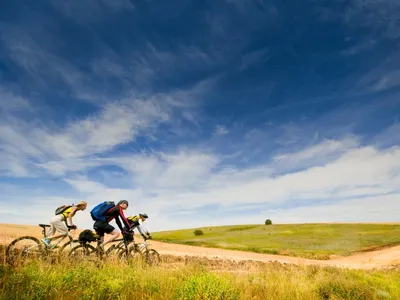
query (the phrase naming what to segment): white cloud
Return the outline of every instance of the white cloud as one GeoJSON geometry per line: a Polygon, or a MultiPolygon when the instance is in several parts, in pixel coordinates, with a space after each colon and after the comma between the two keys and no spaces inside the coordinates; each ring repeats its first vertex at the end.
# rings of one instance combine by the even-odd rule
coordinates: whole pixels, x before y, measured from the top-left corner
{"type": "MultiPolygon", "coordinates": [[[[127,214],[145,211],[153,217],[149,225],[149,229],[156,230],[197,226],[261,222],[258,218],[270,217],[277,223],[287,222],[380,221],[397,221],[398,199],[400,192],[400,148],[396,146],[385,150],[370,147],[357,147],[345,139],[341,145],[338,141],[329,141],[299,152],[290,154],[290,159],[308,159],[308,152],[322,157],[331,151],[344,151],[335,159],[328,155],[328,159],[323,166],[311,166],[301,171],[280,175],[273,175],[276,171],[268,164],[240,169],[236,167],[224,168],[217,156],[191,150],[182,150],[170,154],[155,153],[113,158],[105,158],[106,163],[112,163],[124,168],[131,174],[132,186],[125,188],[113,188],[86,177],[73,177],[64,179],[81,194],[80,198],[89,201],[89,209],[101,201],[127,199],[131,202],[127,214]],[[216,219],[204,212],[203,206],[218,206],[222,216],[216,219]],[[172,212],[175,219],[170,220],[172,212]]],[[[84,225],[91,226],[91,222],[87,214],[84,225]]]]}
{"type": "MultiPolygon", "coordinates": [[[[28,162],[35,163],[39,166],[58,174],[62,174],[69,170],[80,170],[76,163],[82,163],[79,159],[95,154],[99,154],[112,149],[116,146],[133,141],[138,135],[145,134],[155,128],[162,122],[168,121],[172,112],[171,106],[160,103],[155,100],[125,99],[127,100],[107,104],[98,113],[81,120],[69,123],[65,128],[59,129],[52,124],[46,126],[42,124],[41,127],[32,126],[32,121],[28,122],[9,116],[0,122],[0,144],[3,160],[8,160],[8,157],[16,157],[21,166],[28,162]]],[[[96,165],[96,160],[83,162],[81,169],[96,165]]],[[[25,173],[20,170],[12,173],[19,175],[25,173]]]]}
{"type": "Polygon", "coordinates": [[[18,95],[16,95],[10,91],[0,86],[0,115],[5,112],[9,113],[15,111],[28,110],[32,110],[32,108],[29,102],[24,98],[18,95]]]}
{"type": "Polygon", "coordinates": [[[169,116],[167,111],[154,101],[133,100],[111,103],[106,105],[100,114],[71,124],[60,134],[47,134],[43,131],[39,132],[40,142],[53,151],[61,158],[66,158],[81,157],[87,155],[103,152],[109,150],[118,145],[132,141],[142,130],[155,125],[160,122],[168,120],[169,116]]]}
{"type": "Polygon", "coordinates": [[[80,192],[85,193],[96,193],[105,190],[105,188],[102,184],[88,180],[85,178],[78,178],[74,179],[66,179],[64,180],[80,192]]]}
{"type": "MultiPolygon", "coordinates": [[[[121,159],[118,163],[120,167],[124,167],[132,173],[133,184],[131,189],[118,189],[75,181],[69,181],[79,190],[85,191],[90,199],[131,199],[137,209],[167,214],[172,211],[195,212],[207,205],[215,205],[229,209],[238,206],[248,205],[256,207],[280,206],[289,207],[294,206],[322,207],[321,201],[350,203],[354,197],[362,199],[385,197],[389,194],[400,193],[400,148],[395,147],[385,150],[379,150],[372,147],[353,148],[354,143],[345,140],[340,146],[333,140],[292,155],[291,160],[295,157],[308,159],[308,152],[320,156],[330,151],[345,150],[339,157],[328,161],[322,166],[308,168],[302,171],[276,176],[270,175],[274,172],[268,164],[253,168],[240,169],[236,168],[221,169],[220,162],[216,157],[196,152],[179,152],[175,155],[136,155],[129,163],[129,158],[121,159]],[[350,146],[346,151],[346,145],[350,146]],[[216,171],[216,167],[222,170],[216,171]]],[[[282,213],[290,212],[284,220],[297,220],[297,216],[291,215],[292,209],[282,209],[282,213]]],[[[353,214],[353,220],[363,219],[361,205],[358,214],[353,214]]],[[[243,211],[239,210],[235,213],[239,215],[243,211]]]]}
{"type": "Polygon", "coordinates": [[[347,138],[349,139],[339,140],[341,141],[333,140],[327,140],[319,144],[310,147],[298,152],[291,154],[285,154],[274,157],[274,160],[289,160],[294,162],[298,161],[307,160],[312,158],[316,158],[316,156],[322,156],[324,157],[330,154],[340,152],[338,153],[354,148],[358,146],[358,142],[354,139],[347,138]]]}
{"type": "Polygon", "coordinates": [[[332,222],[396,222],[400,221],[398,214],[400,208],[399,193],[391,195],[383,195],[368,197],[364,197],[361,199],[356,199],[337,201],[333,203],[293,208],[275,212],[269,212],[263,216],[270,218],[277,223],[297,223],[332,222]]]}
{"type": "Polygon", "coordinates": [[[214,135],[218,136],[223,135],[225,135],[229,133],[229,131],[225,126],[221,125],[217,125],[214,132],[214,135]]]}
{"type": "Polygon", "coordinates": [[[375,144],[381,147],[385,147],[395,145],[400,145],[400,123],[396,122],[393,125],[387,128],[378,134],[374,139],[374,144],[375,144]]]}
{"type": "Polygon", "coordinates": [[[372,89],[375,91],[381,91],[400,86],[400,70],[396,70],[394,71],[386,72],[373,87],[372,89]]]}
{"type": "Polygon", "coordinates": [[[356,149],[359,145],[359,143],[356,137],[350,137],[340,140],[326,140],[316,145],[314,145],[294,153],[290,153],[282,154],[273,157],[273,163],[276,169],[283,171],[297,168],[306,166],[323,164],[330,160],[337,158],[344,153],[352,149],[356,149]]]}

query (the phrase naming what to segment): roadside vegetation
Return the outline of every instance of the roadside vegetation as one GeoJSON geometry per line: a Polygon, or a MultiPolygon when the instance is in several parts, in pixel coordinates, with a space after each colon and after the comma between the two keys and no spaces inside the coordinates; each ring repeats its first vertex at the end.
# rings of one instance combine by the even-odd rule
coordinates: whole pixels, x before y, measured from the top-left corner
{"type": "Polygon", "coordinates": [[[185,299],[189,300],[220,299],[308,299],[400,299],[400,272],[394,270],[376,271],[360,271],[331,268],[303,267],[273,263],[267,264],[259,264],[256,269],[249,270],[254,267],[250,262],[243,262],[239,265],[231,266],[216,263],[211,260],[186,260],[180,263],[166,262],[157,267],[150,267],[123,263],[109,262],[100,265],[86,264],[51,263],[40,261],[34,261],[27,265],[11,268],[5,264],[0,265],[0,299],[116,299],[185,299]]]}
{"type": "Polygon", "coordinates": [[[153,238],[160,241],[190,245],[248,251],[269,254],[277,254],[317,259],[328,259],[336,255],[347,256],[357,252],[374,250],[384,247],[400,244],[400,224],[395,224],[293,224],[289,225],[252,225],[207,227],[192,229],[158,232],[153,234],[153,238]],[[196,232],[202,232],[202,235],[197,235],[196,232]]]}

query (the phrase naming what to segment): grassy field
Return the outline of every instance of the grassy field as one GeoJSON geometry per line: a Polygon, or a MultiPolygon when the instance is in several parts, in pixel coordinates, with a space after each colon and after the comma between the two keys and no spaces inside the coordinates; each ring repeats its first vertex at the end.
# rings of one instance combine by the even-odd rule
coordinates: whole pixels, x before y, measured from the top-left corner
{"type": "Polygon", "coordinates": [[[260,253],[277,254],[319,259],[328,259],[335,255],[346,256],[355,252],[372,250],[381,247],[400,244],[400,224],[300,224],[296,225],[250,225],[197,228],[203,231],[204,235],[194,236],[194,229],[159,232],[153,234],[154,239],[165,242],[177,243],[191,245],[250,251],[260,253]]]}
{"type": "Polygon", "coordinates": [[[189,300],[222,299],[226,300],[233,299],[310,299],[400,299],[400,272],[394,270],[378,271],[360,271],[313,267],[301,267],[277,264],[264,264],[251,273],[235,268],[235,272],[224,268],[213,268],[213,264],[208,261],[190,261],[180,265],[165,263],[158,267],[152,268],[112,262],[97,266],[83,263],[79,265],[66,263],[60,264],[52,264],[37,261],[27,265],[18,267],[13,269],[5,265],[0,265],[0,299],[121,299],[185,299],[189,300]]]}

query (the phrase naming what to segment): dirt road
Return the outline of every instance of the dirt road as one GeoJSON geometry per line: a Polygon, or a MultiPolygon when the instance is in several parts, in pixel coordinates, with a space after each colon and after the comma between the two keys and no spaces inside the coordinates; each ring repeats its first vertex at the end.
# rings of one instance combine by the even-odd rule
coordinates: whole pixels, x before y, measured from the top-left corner
{"type": "Polygon", "coordinates": [[[304,265],[314,265],[327,266],[342,267],[354,269],[365,269],[384,268],[396,265],[400,265],[400,246],[393,247],[381,250],[356,254],[348,257],[344,257],[328,260],[315,260],[300,258],[278,255],[261,254],[249,252],[229,250],[214,248],[208,248],[184,245],[171,244],[152,241],[151,243],[153,248],[160,252],[160,254],[165,254],[179,256],[196,256],[226,260],[242,261],[249,260],[265,262],[277,262],[304,265]]]}

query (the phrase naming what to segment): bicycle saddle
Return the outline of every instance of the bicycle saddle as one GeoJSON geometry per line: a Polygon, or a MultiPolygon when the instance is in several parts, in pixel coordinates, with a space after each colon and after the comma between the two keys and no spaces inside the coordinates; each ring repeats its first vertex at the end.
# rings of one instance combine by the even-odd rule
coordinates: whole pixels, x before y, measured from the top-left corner
{"type": "Polygon", "coordinates": [[[43,228],[43,229],[47,227],[52,227],[50,225],[44,224],[39,224],[39,226],[43,228]]]}

